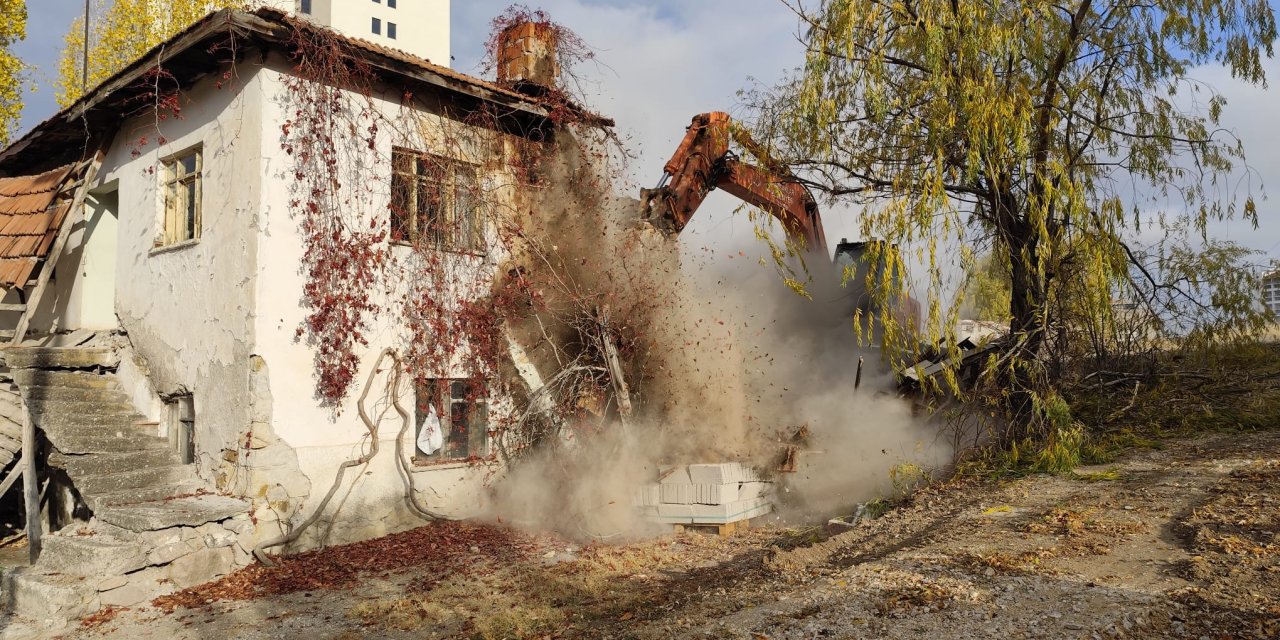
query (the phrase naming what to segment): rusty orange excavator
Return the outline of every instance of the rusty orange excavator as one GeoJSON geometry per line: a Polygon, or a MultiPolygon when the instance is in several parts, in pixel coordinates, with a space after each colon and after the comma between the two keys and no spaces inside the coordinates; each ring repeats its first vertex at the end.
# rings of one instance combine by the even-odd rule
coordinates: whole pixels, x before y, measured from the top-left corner
{"type": "Polygon", "coordinates": [[[668,233],[678,233],[684,228],[710,192],[719,188],[777,218],[793,241],[799,243],[807,251],[826,254],[827,245],[817,205],[809,190],[798,181],[785,166],[779,164],[743,130],[734,126],[729,115],[720,111],[695,115],[685,136],[664,168],[664,176],[656,188],[641,191],[646,220],[668,233]],[[760,166],[743,163],[729,146],[731,139],[756,158],[760,166]]]}

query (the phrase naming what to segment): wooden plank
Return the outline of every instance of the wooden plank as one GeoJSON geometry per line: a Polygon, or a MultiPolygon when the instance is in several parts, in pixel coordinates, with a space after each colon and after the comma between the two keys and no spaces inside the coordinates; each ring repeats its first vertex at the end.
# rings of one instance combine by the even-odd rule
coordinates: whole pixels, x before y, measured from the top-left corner
{"type": "Polygon", "coordinates": [[[27,308],[27,304],[23,303],[0,303],[0,311],[25,311],[27,308]]]}
{"type": "Polygon", "coordinates": [[[0,485],[0,497],[3,497],[17,480],[24,476],[25,468],[25,460],[19,459],[18,463],[10,473],[0,485]]]}
{"type": "Polygon", "coordinates": [[[25,514],[28,539],[30,564],[35,565],[41,552],[41,537],[43,532],[37,471],[35,425],[28,410],[23,413],[23,449],[21,462],[24,466],[24,496],[25,514]]]}
{"type": "Polygon", "coordinates": [[[64,220],[53,245],[43,261],[36,283],[27,301],[27,309],[22,315],[11,336],[5,336],[0,331],[0,337],[9,337],[12,345],[18,345],[24,338],[30,323],[34,310],[38,308],[53,272],[64,249],[72,229],[83,216],[84,203],[89,186],[93,183],[104,158],[106,149],[102,148],[97,151],[85,170],[81,187],[77,189],[70,209],[64,220]]]}

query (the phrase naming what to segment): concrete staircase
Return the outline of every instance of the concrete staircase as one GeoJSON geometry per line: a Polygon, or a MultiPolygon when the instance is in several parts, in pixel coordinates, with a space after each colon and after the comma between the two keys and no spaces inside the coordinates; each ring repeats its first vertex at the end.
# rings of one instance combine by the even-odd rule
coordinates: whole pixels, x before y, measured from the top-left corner
{"type": "Polygon", "coordinates": [[[114,374],[119,357],[110,349],[25,347],[7,349],[6,360],[24,401],[47,440],[47,465],[66,473],[80,513],[92,513],[89,521],[75,523],[45,537],[41,557],[34,566],[5,575],[4,596],[14,614],[31,619],[66,620],[91,613],[103,606],[129,606],[174,590],[201,583],[248,564],[251,557],[240,541],[252,538],[248,501],[216,494],[214,487],[197,476],[194,465],[182,463],[175,447],[138,413],[114,374]]]}

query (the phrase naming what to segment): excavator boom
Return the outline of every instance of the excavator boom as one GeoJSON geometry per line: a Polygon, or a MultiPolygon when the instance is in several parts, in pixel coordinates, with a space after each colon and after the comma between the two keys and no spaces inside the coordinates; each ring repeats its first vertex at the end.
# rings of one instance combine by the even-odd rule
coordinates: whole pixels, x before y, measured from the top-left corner
{"type": "Polygon", "coordinates": [[[779,219],[792,240],[801,241],[808,250],[826,252],[826,241],[816,203],[807,189],[784,168],[778,166],[745,132],[733,131],[728,113],[712,112],[695,116],[683,139],[664,168],[664,176],[657,188],[642,192],[646,215],[654,224],[671,233],[678,233],[684,228],[710,192],[717,187],[779,219]],[[731,137],[761,162],[760,167],[741,162],[728,146],[731,137]]]}

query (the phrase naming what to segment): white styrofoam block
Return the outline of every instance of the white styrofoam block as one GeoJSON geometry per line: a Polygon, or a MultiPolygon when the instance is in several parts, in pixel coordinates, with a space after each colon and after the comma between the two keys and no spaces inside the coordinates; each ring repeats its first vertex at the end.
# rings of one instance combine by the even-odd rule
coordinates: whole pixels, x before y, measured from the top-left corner
{"type": "Polygon", "coordinates": [[[739,490],[739,483],[730,483],[719,485],[701,485],[709,489],[707,499],[703,504],[721,504],[734,502],[740,499],[739,490]]]}
{"type": "Polygon", "coordinates": [[[692,484],[689,474],[688,467],[681,466],[674,469],[669,473],[661,478],[660,483],[664,485],[671,484],[692,484]]]}
{"type": "Polygon", "coordinates": [[[744,482],[739,485],[737,500],[744,500],[762,497],[769,495],[772,489],[772,483],[762,482],[744,482]]]}
{"type": "Polygon", "coordinates": [[[677,517],[672,517],[657,515],[648,517],[648,520],[659,523],[668,524],[691,524],[693,521],[692,517],[687,517],[683,516],[677,517]]]}
{"type": "Polygon", "coordinates": [[[693,523],[722,524],[755,517],[769,513],[772,509],[772,505],[768,500],[761,498],[742,500],[720,505],[691,505],[693,523]]]}
{"type": "Polygon", "coordinates": [[[701,464],[689,465],[688,470],[691,482],[697,484],[710,484],[719,485],[734,482],[739,482],[741,477],[741,465],[737,463],[719,463],[717,464],[701,464]]]}
{"type": "Polygon", "coordinates": [[[663,484],[661,487],[661,502],[665,503],[680,504],[689,504],[693,502],[693,485],[685,484],[663,484]]]}
{"type": "Polygon", "coordinates": [[[676,504],[719,504],[739,500],[739,483],[728,483],[719,485],[693,484],[668,484],[660,485],[660,502],[676,504]]]}
{"type": "Polygon", "coordinates": [[[663,503],[657,505],[658,515],[665,517],[677,517],[692,518],[693,514],[693,506],[686,504],[673,504],[663,503]]]}
{"type": "Polygon", "coordinates": [[[655,484],[650,484],[638,488],[634,494],[633,501],[633,506],[655,506],[661,501],[660,496],[661,485],[655,484]]]}

